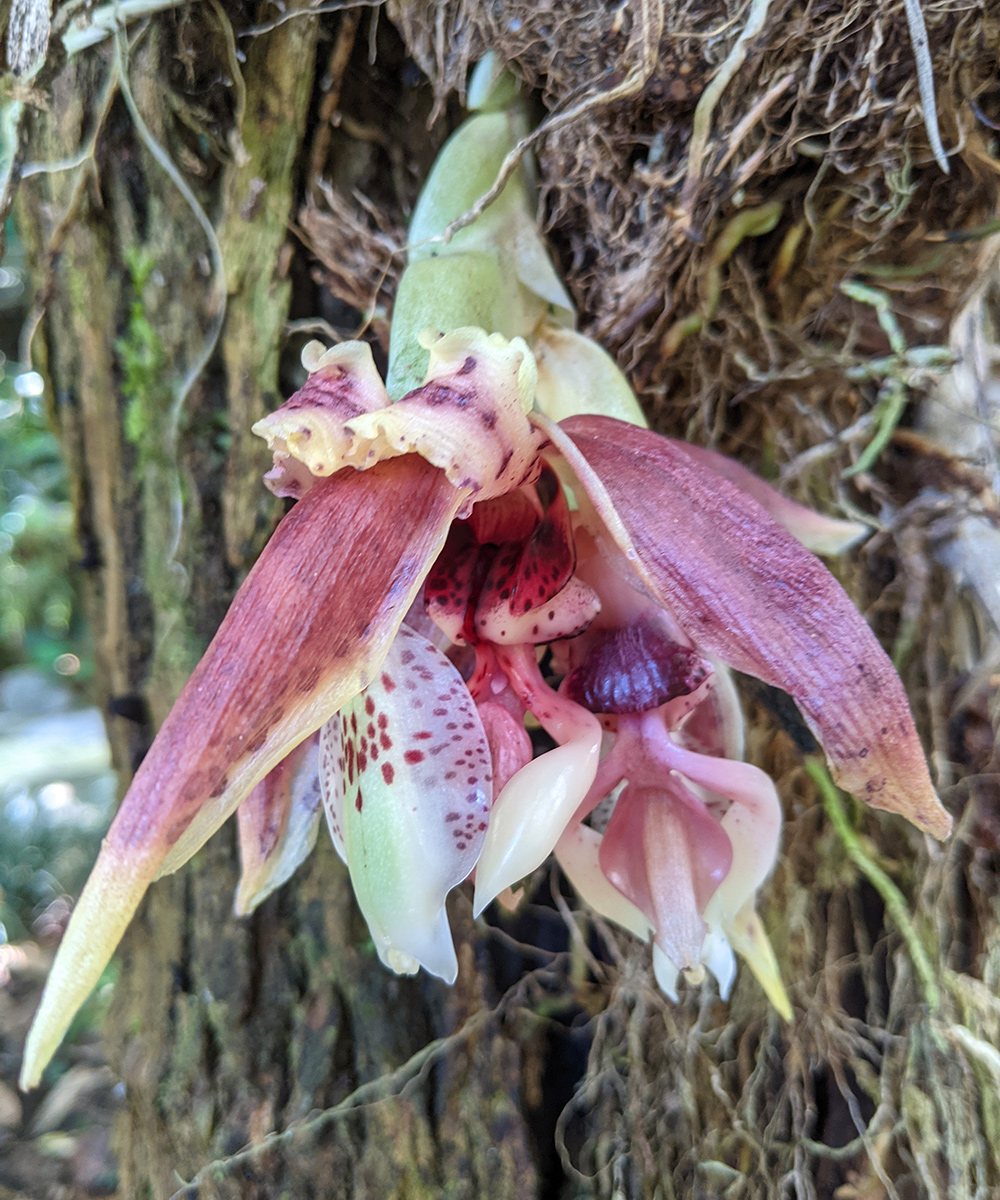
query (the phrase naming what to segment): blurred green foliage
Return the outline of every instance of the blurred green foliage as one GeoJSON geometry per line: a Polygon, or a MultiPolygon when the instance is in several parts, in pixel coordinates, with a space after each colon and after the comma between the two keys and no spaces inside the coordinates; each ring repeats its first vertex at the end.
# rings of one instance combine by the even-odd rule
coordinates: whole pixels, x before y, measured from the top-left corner
{"type": "Polygon", "coordinates": [[[38,937],[50,937],[69,914],[69,904],[58,905],[60,898],[77,895],[82,888],[96,855],[104,827],[104,806],[75,804],[77,811],[87,808],[86,817],[77,820],[53,819],[53,814],[28,791],[9,795],[0,818],[2,841],[0,845],[0,916],[2,920],[2,940],[15,942],[38,937]]]}
{"type": "Polygon", "coordinates": [[[26,288],[18,241],[12,229],[7,232],[8,249],[0,273],[0,668],[27,662],[49,669],[60,656],[72,652],[84,663],[90,656],[79,653],[85,633],[73,579],[74,544],[72,511],[68,496],[66,474],[56,439],[45,421],[42,379],[16,362],[17,339],[26,309],[26,288]]]}
{"type": "Polygon", "coordinates": [[[78,617],[78,604],[70,576],[73,555],[71,507],[66,496],[65,474],[55,439],[29,398],[18,406],[10,395],[9,363],[4,364],[5,377],[0,385],[0,405],[8,411],[0,421],[0,669],[22,661],[48,667],[75,644],[82,635],[78,617]]]}
{"type": "Polygon", "coordinates": [[[78,892],[94,858],[114,794],[114,779],[99,763],[82,765],[78,737],[100,738],[100,728],[72,723],[79,704],[66,690],[92,673],[92,656],[76,587],[78,557],[67,477],[57,440],[47,423],[43,379],[19,362],[18,343],[28,306],[29,293],[22,249],[13,226],[7,225],[7,248],[0,271],[0,674],[20,666],[21,687],[8,687],[17,672],[2,677],[4,692],[0,712],[0,826],[0,942],[57,937],[65,894],[78,892]],[[75,741],[65,755],[54,756],[49,774],[41,775],[12,748],[62,736],[75,741]]]}

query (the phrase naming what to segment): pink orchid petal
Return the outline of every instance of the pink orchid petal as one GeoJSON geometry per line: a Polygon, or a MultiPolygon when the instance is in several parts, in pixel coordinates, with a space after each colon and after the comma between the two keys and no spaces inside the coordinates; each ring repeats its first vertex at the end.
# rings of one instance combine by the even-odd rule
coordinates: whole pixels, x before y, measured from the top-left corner
{"type": "Polygon", "coordinates": [[[523,718],[519,719],[500,703],[488,700],[476,706],[489,744],[493,768],[494,794],[498,794],[515,774],[531,761],[533,752],[530,738],[523,724],[523,718]]]}
{"type": "Polygon", "coordinates": [[[632,933],[641,940],[648,941],[652,928],[650,922],[641,910],[612,884],[601,868],[599,858],[602,835],[588,825],[572,824],[561,836],[555,847],[555,857],[579,896],[590,909],[632,933]]]}
{"type": "Polygon", "coordinates": [[[544,862],[571,821],[594,778],[600,749],[601,733],[597,720],[590,714],[586,714],[594,724],[582,724],[579,735],[529,762],[511,778],[494,802],[487,838],[477,869],[473,912],[477,917],[496,896],[529,874],[544,862]]]}
{"type": "Polygon", "coordinates": [[[691,752],[666,739],[660,747],[666,762],[686,779],[732,801],[719,823],[732,845],[732,862],[724,878],[704,908],[704,915],[709,924],[720,925],[724,928],[753,897],[772,869],[778,854],[783,814],[774,784],[766,773],[749,764],[691,752]]]}
{"type": "Polygon", "coordinates": [[[451,984],[459,970],[445,912],[446,894],[471,873],[486,836],[493,791],[489,745],[473,700],[456,669],[431,643],[404,625],[399,631],[375,681],[340,711],[344,789],[338,823],[357,902],[368,924],[381,961],[396,972],[411,973],[421,966],[451,984]]]}
{"type": "MultiPolygon", "coordinates": [[[[312,732],[372,680],[446,535],[459,499],[440,472],[412,456],[364,473],[345,471],[329,482],[321,481],[283,520],[233,602],[217,634],[168,717],[132,788],[145,796],[147,806],[179,793],[183,805],[170,822],[166,841],[174,841],[158,874],[173,872],[201,846],[257,780],[305,736],[312,732]],[[159,761],[169,753],[174,779],[158,775],[159,761]],[[211,720],[205,719],[204,695],[212,696],[211,720]],[[196,795],[205,780],[213,785],[196,795]],[[192,777],[178,771],[189,766],[192,777]]],[[[124,820],[125,802],[115,824],[124,820]]]]}
{"type": "Polygon", "coordinates": [[[414,456],[362,473],[346,471],[313,487],[282,521],[235,598],[219,630],[162,727],[120,807],[65,934],[26,1045],[22,1086],[34,1086],[78,1007],[95,984],[153,877],[176,870],[199,849],[254,787],[294,747],[339,709],[374,677],[429,565],[439,552],[460,498],[443,474],[414,456]]]}
{"type": "Polygon", "coordinates": [[[318,734],[306,739],[268,773],[237,809],[241,866],[241,875],[234,905],[235,916],[247,916],[274,891],[287,881],[312,850],[317,836],[321,807],[318,734]]]}
{"type": "Polygon", "coordinates": [[[745,723],[739,698],[730,670],[720,662],[712,660],[712,687],[710,693],[683,721],[673,734],[675,741],[680,745],[698,753],[734,760],[742,760],[745,750],[745,723]]]}
{"type": "Polygon", "coordinates": [[[532,646],[495,649],[496,658],[516,695],[560,745],[526,764],[505,786],[494,802],[487,836],[477,868],[473,912],[478,916],[494,897],[542,864],[571,821],[594,781],[598,766],[602,736],[600,724],[592,713],[554,693],[543,681],[532,646]]]}
{"type": "Polygon", "coordinates": [[[771,519],[754,499],[656,434],[604,417],[572,417],[560,427],[535,416],[576,475],[604,528],[631,564],[641,582],[676,618],[701,649],[791,694],[824,747],[837,783],[874,806],[901,814],[939,839],[947,835],[952,822],[934,792],[901,682],[884,651],[839,584],[820,562],[771,519]]]}
{"type": "MultiPolygon", "coordinates": [[[[567,829],[555,847],[555,857],[581,899],[592,911],[622,927],[643,941],[647,941],[652,931],[651,923],[636,905],[614,887],[601,868],[599,859],[602,835],[587,825],[577,824],[567,829]]],[[[736,973],[735,957],[726,936],[720,929],[709,927],[701,950],[701,960],[718,980],[720,996],[724,1000],[728,999],[736,973]]],[[[676,1002],[679,970],[658,944],[653,944],[654,973],[659,987],[676,1002]]]]}
{"type": "Polygon", "coordinates": [[[812,552],[823,555],[841,554],[867,537],[871,532],[871,527],[859,522],[831,518],[790,500],[739,462],[712,450],[672,439],[664,439],[699,465],[729,481],[754,498],[772,518],[812,552]]]}
{"type": "Polygon", "coordinates": [[[730,865],[730,847],[725,834],[696,798],[666,780],[664,790],[628,785],[621,794],[600,846],[599,862],[608,880],[644,914],[654,928],[654,940],[679,969],[698,965],[707,928],[701,914],[710,895],[730,865]]]}

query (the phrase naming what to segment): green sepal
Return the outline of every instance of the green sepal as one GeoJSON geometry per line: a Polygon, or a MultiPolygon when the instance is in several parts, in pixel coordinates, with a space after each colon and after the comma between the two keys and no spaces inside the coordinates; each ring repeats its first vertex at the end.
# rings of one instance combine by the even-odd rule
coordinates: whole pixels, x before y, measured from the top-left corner
{"type": "Polygon", "coordinates": [[[612,357],[593,340],[571,329],[550,328],[543,331],[532,344],[538,371],[538,380],[535,397],[537,407],[556,423],[567,417],[582,414],[607,416],[645,428],[648,424],[630,384],[612,357]]]}
{"type": "Polygon", "coordinates": [[[470,112],[498,112],[509,108],[516,102],[520,89],[520,82],[500,61],[495,51],[487,52],[473,70],[467,92],[466,105],[470,112]]]}
{"type": "Polygon", "coordinates": [[[531,339],[541,324],[572,325],[574,317],[571,301],[556,273],[535,223],[532,186],[522,161],[498,197],[477,219],[444,242],[445,231],[491,189],[506,157],[527,127],[520,104],[501,111],[480,113],[469,118],[449,139],[437,158],[418,201],[410,227],[409,265],[402,278],[393,313],[387,389],[394,400],[422,382],[428,357],[415,338],[426,328],[441,332],[475,324],[491,332],[531,339]]]}

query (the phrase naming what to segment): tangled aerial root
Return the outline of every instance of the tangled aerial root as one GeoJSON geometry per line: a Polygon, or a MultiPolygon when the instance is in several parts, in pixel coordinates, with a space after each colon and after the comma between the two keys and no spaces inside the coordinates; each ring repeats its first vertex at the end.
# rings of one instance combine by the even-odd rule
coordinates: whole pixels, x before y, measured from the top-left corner
{"type": "Polygon", "coordinates": [[[939,238],[976,229],[994,216],[998,183],[988,144],[1000,106],[990,39],[997,17],[972,8],[925,12],[941,137],[952,153],[950,177],[936,165],[920,100],[918,65],[904,6],[781,0],[645,2],[622,6],[452,2],[442,4],[400,3],[390,8],[418,65],[430,76],[439,100],[463,88],[469,64],[489,46],[544,99],[550,121],[571,110],[579,113],[540,140],[543,213],[589,331],[616,352],[653,404],[701,417],[702,436],[717,435],[733,421],[717,409],[765,393],[774,438],[813,388],[846,420],[865,403],[850,386],[831,396],[830,368],[842,376],[845,355],[881,353],[881,344],[859,344],[857,326],[872,323],[838,289],[846,278],[867,278],[892,292],[909,346],[945,341],[948,321],[981,266],[978,242],[956,252],[939,238]],[[719,245],[734,221],[775,203],[782,213],[767,233],[747,231],[745,244],[719,245]],[[698,327],[698,335],[678,344],[678,322],[698,327]]]}

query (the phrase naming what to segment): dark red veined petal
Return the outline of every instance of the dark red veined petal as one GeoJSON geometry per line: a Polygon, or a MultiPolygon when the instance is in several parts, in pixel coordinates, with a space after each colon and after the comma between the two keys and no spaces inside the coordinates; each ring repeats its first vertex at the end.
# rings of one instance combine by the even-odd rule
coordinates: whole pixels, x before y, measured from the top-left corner
{"type": "Polygon", "coordinates": [[[539,490],[552,496],[544,515],[525,543],[507,542],[499,547],[482,588],[475,611],[474,629],[478,638],[502,645],[539,644],[578,634],[589,625],[601,606],[592,588],[573,576],[576,559],[571,517],[566,497],[552,470],[546,467],[539,482],[539,490]]]}
{"type": "Polygon", "coordinates": [[[758,501],[771,517],[814,553],[832,555],[841,553],[865,538],[871,531],[870,527],[859,522],[830,518],[787,498],[741,463],[715,451],[672,439],[666,439],[674,447],[707,469],[725,478],[758,501]]]}
{"type": "Polygon", "coordinates": [[[537,525],[542,515],[541,506],[533,487],[519,489],[500,497],[475,504],[469,517],[468,524],[480,544],[499,544],[509,541],[524,541],[537,525]]]}
{"type": "Polygon", "coordinates": [[[606,417],[573,417],[558,426],[536,417],[578,478],[597,515],[646,587],[669,610],[700,649],[791,694],[823,745],[838,783],[875,807],[897,812],[939,838],[948,835],[952,821],[935,794],[901,683],[889,659],[842,588],[818,560],[769,517],[756,500],[660,436],[606,417]]]}
{"type": "Polygon", "coordinates": [[[151,879],[179,868],[209,837],[271,768],[371,681],[446,534],[461,497],[441,472],[413,455],[359,473],[349,469],[316,484],[280,524],[231,605],[222,625],[161,729],[121,805],[65,935],[26,1046],[21,1084],[33,1087],[74,1014],[103,970],[151,879]]]}
{"type": "Polygon", "coordinates": [[[520,617],[546,604],[565,586],[573,572],[576,560],[569,510],[563,490],[556,487],[554,497],[545,514],[522,547],[512,540],[502,546],[484,584],[479,601],[477,620],[495,610],[505,610],[515,617],[520,617]]]}

